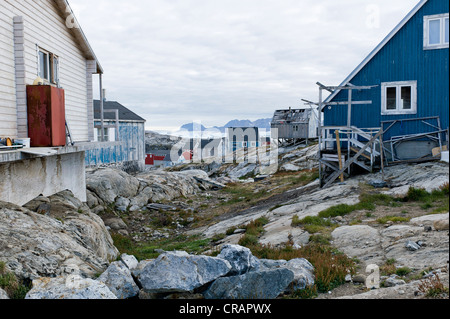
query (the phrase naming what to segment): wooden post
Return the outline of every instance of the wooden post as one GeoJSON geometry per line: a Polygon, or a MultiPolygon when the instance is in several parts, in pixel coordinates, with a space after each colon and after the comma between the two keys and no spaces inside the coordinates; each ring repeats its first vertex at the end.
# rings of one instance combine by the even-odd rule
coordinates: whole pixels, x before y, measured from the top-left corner
{"type": "Polygon", "coordinates": [[[100,106],[101,124],[101,142],[103,142],[105,141],[104,128],[105,128],[104,123],[104,95],[102,79],[102,73],[100,73],[99,76],[100,95],[100,106]]]}
{"type": "Polygon", "coordinates": [[[384,165],[384,150],[383,135],[381,135],[379,140],[380,142],[380,156],[381,164],[382,178],[383,182],[385,180],[384,165]]]}
{"type": "MultiPolygon", "coordinates": [[[[335,131],[338,154],[339,164],[339,168],[341,171],[343,166],[342,159],[341,145],[340,141],[339,130],[337,130],[335,131]]],[[[341,183],[342,182],[344,182],[344,176],[343,172],[340,176],[341,183]]]]}
{"type": "Polygon", "coordinates": [[[319,103],[318,112],[319,110],[318,117],[318,137],[319,147],[318,151],[319,161],[319,186],[322,187],[322,180],[323,176],[322,165],[320,161],[322,157],[322,127],[321,123],[322,119],[322,89],[320,86],[319,91],[319,103]]]}
{"type": "Polygon", "coordinates": [[[348,92],[348,114],[347,125],[350,129],[351,126],[352,110],[352,89],[349,89],[348,92]]]}

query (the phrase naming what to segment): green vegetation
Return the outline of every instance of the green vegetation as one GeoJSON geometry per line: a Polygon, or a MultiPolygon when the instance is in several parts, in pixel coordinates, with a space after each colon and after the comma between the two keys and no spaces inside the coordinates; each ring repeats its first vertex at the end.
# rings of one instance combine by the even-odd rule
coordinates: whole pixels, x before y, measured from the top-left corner
{"type": "Polygon", "coordinates": [[[445,286],[441,281],[439,276],[437,275],[436,275],[422,281],[419,286],[419,291],[423,293],[426,297],[431,298],[448,298],[449,288],[445,287],[445,286]]]}
{"type": "Polygon", "coordinates": [[[30,288],[22,283],[20,281],[15,275],[14,273],[7,271],[5,262],[0,262],[0,286],[8,295],[12,299],[25,299],[25,297],[30,288]]]}
{"type": "Polygon", "coordinates": [[[439,189],[428,193],[425,189],[410,188],[406,196],[402,199],[404,203],[405,202],[416,202],[421,204],[420,207],[425,210],[432,208],[431,214],[436,214],[446,212],[448,212],[449,208],[449,184],[447,183],[439,189]]]}
{"type": "Polygon", "coordinates": [[[294,291],[289,298],[313,298],[319,293],[327,292],[345,283],[345,276],[349,273],[355,273],[356,265],[354,261],[343,254],[327,245],[312,243],[306,246],[296,250],[293,246],[289,244],[281,248],[276,248],[269,245],[253,244],[247,246],[257,258],[272,259],[276,260],[280,259],[289,260],[297,258],[305,258],[315,267],[315,282],[314,286],[310,287],[303,291],[294,291]]]}
{"type": "Polygon", "coordinates": [[[112,234],[115,247],[122,253],[126,253],[134,256],[139,260],[143,260],[155,258],[159,256],[159,253],[155,250],[159,249],[167,251],[173,251],[178,250],[185,251],[192,254],[196,254],[201,253],[211,246],[212,239],[199,239],[199,236],[194,236],[190,237],[184,236],[179,236],[169,239],[156,240],[143,243],[136,243],[128,237],[117,234],[112,234]]]}
{"type": "Polygon", "coordinates": [[[246,246],[246,247],[257,244],[258,243],[258,239],[264,232],[264,227],[269,221],[267,218],[263,217],[253,221],[243,228],[246,230],[246,231],[244,236],[240,239],[238,244],[242,246],[246,246]]]}
{"type": "Polygon", "coordinates": [[[403,222],[407,222],[411,219],[406,217],[392,216],[384,216],[384,217],[377,219],[377,222],[381,224],[385,224],[389,222],[398,223],[403,222]]]}
{"type": "Polygon", "coordinates": [[[330,227],[334,226],[333,225],[330,219],[319,217],[321,216],[308,216],[300,220],[298,216],[294,216],[292,222],[292,226],[296,227],[297,226],[301,226],[307,231],[312,234],[315,234],[325,230],[326,228],[330,227]]]}
{"type": "Polygon", "coordinates": [[[410,268],[406,267],[400,267],[402,268],[397,268],[396,270],[396,274],[399,276],[406,276],[412,272],[412,270],[410,268]]]}

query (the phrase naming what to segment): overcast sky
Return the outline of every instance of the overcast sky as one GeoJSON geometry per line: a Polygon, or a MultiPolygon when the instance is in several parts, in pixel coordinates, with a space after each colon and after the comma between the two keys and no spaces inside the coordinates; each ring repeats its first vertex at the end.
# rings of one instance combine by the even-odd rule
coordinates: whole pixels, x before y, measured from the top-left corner
{"type": "MultiPolygon", "coordinates": [[[[338,85],[382,40],[418,2],[417,0],[227,0],[69,0],[72,8],[104,70],[104,86],[107,90],[107,99],[118,101],[147,120],[147,130],[176,130],[183,124],[199,121],[206,126],[221,126],[234,119],[255,119],[272,117],[274,109],[303,106],[301,99],[318,101],[317,81],[327,85],[338,85]]],[[[94,89],[98,98],[98,84],[96,76],[94,89]]]]}

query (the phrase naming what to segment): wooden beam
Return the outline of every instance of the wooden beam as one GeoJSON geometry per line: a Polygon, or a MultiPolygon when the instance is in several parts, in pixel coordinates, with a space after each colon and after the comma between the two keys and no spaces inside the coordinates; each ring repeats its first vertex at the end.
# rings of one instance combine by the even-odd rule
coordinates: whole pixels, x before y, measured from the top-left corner
{"type": "MultiPolygon", "coordinates": [[[[328,106],[343,105],[347,105],[350,103],[348,102],[324,102],[323,104],[328,106]]],[[[374,102],[370,101],[353,101],[352,100],[351,105],[370,105],[374,102]]]]}
{"type": "MultiPolygon", "coordinates": [[[[339,165],[339,169],[341,170],[343,165],[342,162],[342,157],[341,146],[339,132],[338,130],[335,131],[336,139],[337,149],[338,153],[339,165]]],[[[343,172],[340,176],[341,182],[344,182],[344,177],[343,172]]]]}
{"type": "Polygon", "coordinates": [[[383,132],[381,131],[380,131],[362,148],[361,149],[357,154],[346,162],[342,169],[332,174],[324,186],[324,188],[325,188],[331,185],[346,169],[350,167],[350,165],[354,163],[357,159],[369,146],[373,144],[375,140],[379,138],[383,132]]]}

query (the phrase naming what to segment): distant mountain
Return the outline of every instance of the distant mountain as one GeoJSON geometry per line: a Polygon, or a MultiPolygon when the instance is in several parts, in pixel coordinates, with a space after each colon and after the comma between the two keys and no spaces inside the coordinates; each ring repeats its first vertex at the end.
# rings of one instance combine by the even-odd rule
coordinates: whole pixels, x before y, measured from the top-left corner
{"type": "MultiPolygon", "coordinates": [[[[270,129],[271,125],[272,118],[268,118],[264,119],[259,119],[255,121],[245,120],[240,120],[236,119],[229,122],[225,125],[221,127],[216,126],[212,128],[220,131],[224,133],[226,130],[226,128],[235,127],[257,127],[261,129],[270,129]]],[[[181,127],[181,130],[186,130],[190,132],[194,131],[193,130],[193,123],[189,123],[191,124],[186,124],[181,127]]],[[[205,131],[207,128],[202,125],[201,126],[201,131],[205,131]]]]}
{"type": "Polygon", "coordinates": [[[201,131],[205,131],[206,129],[206,127],[200,124],[196,123],[190,123],[183,125],[180,129],[180,131],[186,131],[193,132],[195,128],[196,132],[197,131],[200,129],[201,131]]]}

